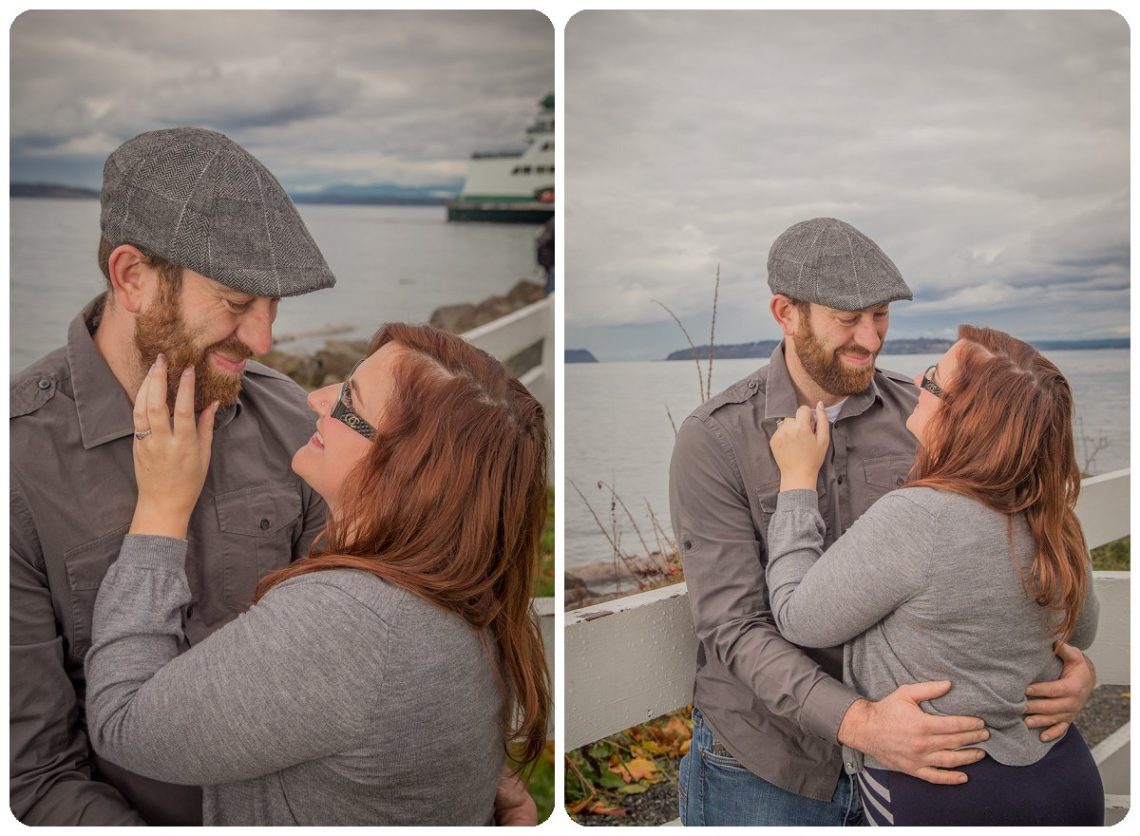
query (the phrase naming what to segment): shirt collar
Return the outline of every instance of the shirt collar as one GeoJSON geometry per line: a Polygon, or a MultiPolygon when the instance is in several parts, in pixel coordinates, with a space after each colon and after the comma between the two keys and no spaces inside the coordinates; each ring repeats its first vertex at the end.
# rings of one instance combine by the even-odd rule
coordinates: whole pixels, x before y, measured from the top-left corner
{"type": "MultiPolygon", "coordinates": [[[[763,420],[786,418],[795,415],[798,407],[797,395],[786,363],[785,348],[785,341],[782,340],[771,355],[767,368],[767,382],[765,394],[765,408],[763,420]]],[[[877,381],[873,375],[870,386],[866,390],[847,397],[838,420],[864,413],[876,400],[881,400],[881,393],[877,381]]]]}
{"type": "MultiPolygon", "coordinates": [[[[114,375],[95,344],[92,333],[94,324],[102,313],[105,296],[100,296],[90,302],[71,323],[68,330],[67,357],[72,387],[84,449],[90,449],[132,434],[134,430],[132,404],[121,384],[114,375]]],[[[241,408],[240,399],[235,404],[221,407],[215,419],[215,429],[221,428],[237,417],[241,408]]]]}

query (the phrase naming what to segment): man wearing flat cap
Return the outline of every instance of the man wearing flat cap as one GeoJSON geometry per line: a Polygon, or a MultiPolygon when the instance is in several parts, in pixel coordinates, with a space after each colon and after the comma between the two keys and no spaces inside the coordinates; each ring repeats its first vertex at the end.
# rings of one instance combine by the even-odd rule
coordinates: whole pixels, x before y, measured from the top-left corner
{"type": "MultiPolygon", "coordinates": [[[[117,557],[135,506],[132,401],[156,355],[166,354],[172,404],[182,369],[195,368],[196,411],[218,400],[210,469],[189,526],[186,571],[193,598],[183,615],[185,635],[192,646],[247,608],[260,577],[304,555],[326,519],[324,501],[290,470],[292,455],[311,437],[314,419],[301,388],[287,377],[248,358],[268,351],[279,299],[333,286],[335,279],[283,187],[253,156],[224,135],[195,127],[146,132],[114,150],[104,165],[98,259],[108,290],[86,306],[70,325],[66,344],[12,377],[10,395],[10,808],[24,825],[201,825],[203,797],[198,787],[169,785],[127,771],[96,756],[86,737],[84,657],[90,646],[92,610],[103,575],[117,557]]],[[[536,824],[535,804],[514,776],[503,778],[496,801],[496,819],[502,823],[536,824]]]]}
{"type": "MultiPolygon", "coordinates": [[[[777,238],[769,253],[770,308],[785,337],[766,365],[711,399],[686,418],[678,432],[670,468],[670,511],[681,552],[699,646],[694,694],[692,749],[680,764],[679,805],[683,825],[839,825],[864,823],[854,780],[866,752],[895,769],[934,782],[952,782],[954,770],[977,759],[973,745],[986,735],[979,718],[925,715],[918,703],[944,694],[952,684],[914,683],[877,702],[870,702],[842,683],[842,647],[806,650],[781,637],[771,616],[764,573],[768,524],[779,492],[780,473],[768,445],[777,423],[821,401],[831,423],[830,448],[818,478],[819,509],[826,526],[826,549],[879,497],[903,484],[914,458],[916,440],[904,427],[919,395],[910,378],[875,366],[888,328],[890,302],[913,298],[897,267],[871,239],[842,220],[819,218],[795,224],[777,238]]],[[[1093,689],[1092,667],[1078,650],[1065,647],[1061,694],[1027,722],[1051,738],[1059,736],[1093,689]]]]}
{"type": "Polygon", "coordinates": [[[185,633],[194,644],[242,612],[260,576],[304,554],[325,519],[325,504],[290,468],[291,455],[311,434],[313,421],[300,386],[249,357],[268,351],[279,299],[333,286],[335,279],[282,186],[254,157],[222,134],[194,127],[146,132],[114,150],[104,165],[99,260],[108,290],[85,307],[69,326],[66,344],[12,377],[10,393],[11,481],[10,657],[10,804],[24,824],[190,824],[202,822],[199,788],[163,784],[125,771],[92,753],[85,734],[83,658],[90,645],[92,608],[102,577],[118,554],[135,502],[132,402],[150,365],[160,351],[168,357],[173,395],[183,368],[195,367],[197,410],[218,399],[212,467],[190,525],[187,571],[195,602],[185,613],[185,633]]]}

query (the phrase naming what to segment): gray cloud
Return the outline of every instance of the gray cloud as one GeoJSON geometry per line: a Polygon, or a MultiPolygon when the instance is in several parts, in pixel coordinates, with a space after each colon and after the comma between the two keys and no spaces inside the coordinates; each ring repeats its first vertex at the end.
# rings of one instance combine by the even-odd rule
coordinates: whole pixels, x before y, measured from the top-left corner
{"type": "MultiPolygon", "coordinates": [[[[1129,265],[1128,25],[1111,12],[736,12],[732,13],[586,12],[572,18],[566,32],[566,190],[567,344],[633,323],[647,325],[668,319],[649,299],[660,299],[688,321],[707,323],[714,272],[722,266],[721,306],[750,309],[750,316],[724,316],[721,340],[731,342],[776,336],[766,309],[765,263],[769,244],[787,225],[811,216],[834,215],[849,221],[879,241],[914,287],[916,302],[897,305],[892,333],[917,335],[944,326],[935,309],[941,304],[968,318],[1000,311],[1029,338],[1082,336],[1084,331],[1126,330],[1129,265]],[[1049,309],[1064,305],[1071,310],[1056,318],[1049,309]]],[[[674,328],[632,330],[613,357],[659,356],[683,344],[674,328]]]]}
{"type": "Polygon", "coordinates": [[[462,177],[470,151],[487,146],[517,145],[540,97],[553,89],[553,30],[548,20],[538,12],[290,12],[265,11],[103,12],[40,11],[23,13],[10,28],[12,179],[54,179],[52,173],[87,170],[85,185],[98,185],[102,161],[121,141],[147,129],[194,123],[222,130],[251,149],[289,188],[311,188],[332,183],[366,183],[386,180],[413,184],[462,177]]]}

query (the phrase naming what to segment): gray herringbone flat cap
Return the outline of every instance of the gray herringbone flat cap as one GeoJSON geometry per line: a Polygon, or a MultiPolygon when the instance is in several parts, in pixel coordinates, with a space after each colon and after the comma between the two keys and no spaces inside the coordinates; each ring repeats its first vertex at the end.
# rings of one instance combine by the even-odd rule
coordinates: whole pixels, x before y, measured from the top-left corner
{"type": "Polygon", "coordinates": [[[272,297],[288,297],[334,286],[335,279],[289,197],[273,175],[250,154],[223,134],[199,128],[184,127],[147,132],[131,139],[112,152],[105,163],[101,199],[101,226],[103,235],[113,247],[126,242],[244,293],[272,297]]]}
{"type": "Polygon", "coordinates": [[[793,225],[778,237],[771,247],[767,265],[769,286],[774,293],[844,311],[862,310],[893,301],[912,298],[912,293],[894,264],[872,240],[849,224],[833,218],[816,218],[793,225]]]}

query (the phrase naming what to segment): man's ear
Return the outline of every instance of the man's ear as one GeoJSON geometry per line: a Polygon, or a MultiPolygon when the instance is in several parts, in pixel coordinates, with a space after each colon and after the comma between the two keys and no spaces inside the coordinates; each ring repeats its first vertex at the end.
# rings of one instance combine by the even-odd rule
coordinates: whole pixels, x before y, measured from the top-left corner
{"type": "Polygon", "coordinates": [[[113,293],[119,306],[129,313],[138,314],[155,293],[157,276],[145,255],[135,246],[128,244],[122,244],[112,250],[108,258],[108,273],[113,293]]]}
{"type": "Polygon", "coordinates": [[[800,314],[799,308],[790,298],[782,294],[777,294],[772,297],[770,304],[771,311],[777,323],[780,327],[785,337],[793,337],[798,329],[800,314]]]}

